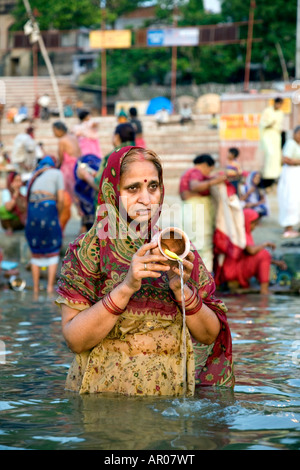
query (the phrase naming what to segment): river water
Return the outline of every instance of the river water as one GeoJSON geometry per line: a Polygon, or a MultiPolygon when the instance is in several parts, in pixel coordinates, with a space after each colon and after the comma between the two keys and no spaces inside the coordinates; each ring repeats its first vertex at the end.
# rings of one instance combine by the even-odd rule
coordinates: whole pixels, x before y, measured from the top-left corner
{"type": "Polygon", "coordinates": [[[64,383],[68,368],[73,356],[65,345],[61,333],[59,310],[52,300],[41,294],[35,301],[30,291],[16,292],[9,290],[2,290],[0,297],[0,449],[45,450],[142,450],[181,451],[206,449],[239,450],[272,450],[276,449],[293,450],[300,448],[300,296],[276,295],[265,298],[255,295],[244,295],[223,297],[229,309],[228,317],[232,332],[235,363],[236,384],[234,390],[198,390],[194,398],[157,398],[110,396],[101,395],[81,396],[64,391],[64,383]]]}

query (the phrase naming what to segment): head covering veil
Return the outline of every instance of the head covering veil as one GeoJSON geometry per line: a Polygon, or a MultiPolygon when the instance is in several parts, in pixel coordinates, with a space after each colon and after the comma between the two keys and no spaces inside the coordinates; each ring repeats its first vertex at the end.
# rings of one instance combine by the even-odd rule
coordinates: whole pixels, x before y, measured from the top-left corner
{"type": "MultiPolygon", "coordinates": [[[[27,204],[26,200],[26,196],[25,196],[20,193],[19,193],[17,197],[16,202],[14,208],[10,211],[18,217],[19,217],[20,221],[25,225],[26,221],[27,204]]],[[[12,196],[13,192],[13,189],[12,184],[15,178],[15,177],[19,175],[16,171],[12,171],[8,173],[7,178],[7,188],[11,194],[12,196]]]]}
{"type": "Polygon", "coordinates": [[[252,246],[255,244],[252,236],[251,223],[258,219],[259,219],[259,214],[254,210],[250,208],[246,208],[243,212],[244,212],[245,225],[246,239],[246,244],[250,246],[252,246]]]}

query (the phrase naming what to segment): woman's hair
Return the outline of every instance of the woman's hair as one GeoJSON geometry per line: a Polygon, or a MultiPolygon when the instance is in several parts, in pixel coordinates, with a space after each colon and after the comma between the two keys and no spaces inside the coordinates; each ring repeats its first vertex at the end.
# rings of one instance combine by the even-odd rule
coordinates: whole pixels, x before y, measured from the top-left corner
{"type": "Polygon", "coordinates": [[[206,163],[209,167],[211,167],[215,165],[215,161],[214,160],[211,156],[212,155],[206,154],[201,154],[194,158],[193,162],[195,165],[198,164],[206,163]]]}
{"type": "Polygon", "coordinates": [[[294,135],[300,131],[300,125],[296,126],[294,129],[294,133],[293,131],[294,135]]]}
{"type": "Polygon", "coordinates": [[[116,128],[114,133],[119,135],[121,142],[133,142],[135,139],[135,132],[133,127],[130,123],[126,122],[128,123],[123,123],[118,125],[116,128]]]}
{"type": "Polygon", "coordinates": [[[130,117],[131,116],[136,117],[137,115],[137,109],[135,107],[131,107],[129,110],[130,117]]]}
{"type": "Polygon", "coordinates": [[[230,147],[228,151],[235,157],[233,158],[237,158],[239,154],[239,150],[235,147],[230,147]]]}
{"type": "Polygon", "coordinates": [[[78,117],[80,121],[83,121],[86,117],[90,115],[90,112],[87,110],[80,110],[78,113],[78,117]]]}
{"type": "Polygon", "coordinates": [[[53,123],[53,127],[55,127],[57,129],[66,133],[68,130],[67,126],[61,121],[57,121],[53,123]]]}
{"type": "Polygon", "coordinates": [[[142,148],[143,147],[135,147],[128,151],[126,155],[123,157],[120,168],[120,177],[125,173],[127,169],[130,164],[139,161],[145,161],[152,162],[156,168],[158,173],[159,181],[160,185],[164,184],[163,183],[163,170],[161,161],[157,154],[154,151],[142,148]]]}
{"type": "Polygon", "coordinates": [[[276,97],[274,101],[274,103],[283,103],[283,99],[280,97],[276,97]]]}

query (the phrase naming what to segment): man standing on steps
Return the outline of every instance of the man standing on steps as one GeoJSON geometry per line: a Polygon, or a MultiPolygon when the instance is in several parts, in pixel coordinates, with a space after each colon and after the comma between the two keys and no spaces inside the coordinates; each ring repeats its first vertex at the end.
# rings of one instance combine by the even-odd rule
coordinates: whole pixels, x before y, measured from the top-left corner
{"type": "Polygon", "coordinates": [[[279,177],[282,169],[281,160],[282,155],[281,148],[281,136],[284,114],[281,109],[283,104],[283,98],[277,97],[272,106],[268,106],[262,113],[260,122],[261,142],[261,147],[264,154],[264,164],[262,172],[262,182],[265,188],[272,186],[279,177]]]}
{"type": "Polygon", "coordinates": [[[39,98],[38,103],[41,107],[41,115],[40,113],[41,119],[46,121],[49,120],[50,115],[50,111],[49,107],[50,103],[50,96],[46,93],[39,98]]]}
{"type": "Polygon", "coordinates": [[[11,156],[11,162],[15,167],[23,176],[23,180],[27,179],[26,178],[26,173],[31,173],[34,169],[36,165],[38,160],[42,157],[42,152],[39,145],[36,142],[33,137],[33,127],[30,126],[20,133],[16,135],[14,140],[13,145],[11,156]]]}

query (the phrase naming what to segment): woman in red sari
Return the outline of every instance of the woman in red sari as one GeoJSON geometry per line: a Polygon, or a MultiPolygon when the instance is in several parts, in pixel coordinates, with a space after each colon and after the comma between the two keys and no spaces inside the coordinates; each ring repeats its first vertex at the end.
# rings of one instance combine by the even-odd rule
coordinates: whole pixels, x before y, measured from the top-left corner
{"type": "Polygon", "coordinates": [[[269,294],[269,289],[270,267],[271,263],[279,265],[283,269],[287,269],[284,262],[273,260],[271,254],[266,250],[267,246],[273,249],[276,247],[274,243],[267,241],[257,245],[255,243],[252,236],[252,232],[258,223],[260,216],[254,209],[244,209],[245,228],[246,238],[246,245],[244,249],[236,247],[234,250],[229,241],[227,244],[225,240],[216,233],[214,239],[214,247],[217,261],[219,255],[223,255],[223,260],[222,265],[216,261],[215,272],[215,279],[217,284],[236,282],[243,288],[249,287],[249,282],[252,277],[256,278],[260,285],[260,294],[269,294]]]}
{"type": "Polygon", "coordinates": [[[87,233],[80,236],[69,246],[62,266],[57,303],[61,305],[63,334],[68,345],[76,355],[68,373],[66,389],[82,393],[108,392],[129,395],[193,396],[196,385],[233,386],[232,353],[231,336],[226,317],[226,308],[223,302],[214,298],[215,284],[196,251],[190,252],[184,262],[184,292],[186,307],[186,329],[182,322],[180,277],[177,265],[171,267],[163,255],[155,253],[158,241],[151,241],[155,233],[159,230],[155,224],[159,218],[164,194],[161,162],[154,152],[137,147],[127,146],[114,151],[109,157],[100,182],[99,205],[95,223],[87,233]]]}

